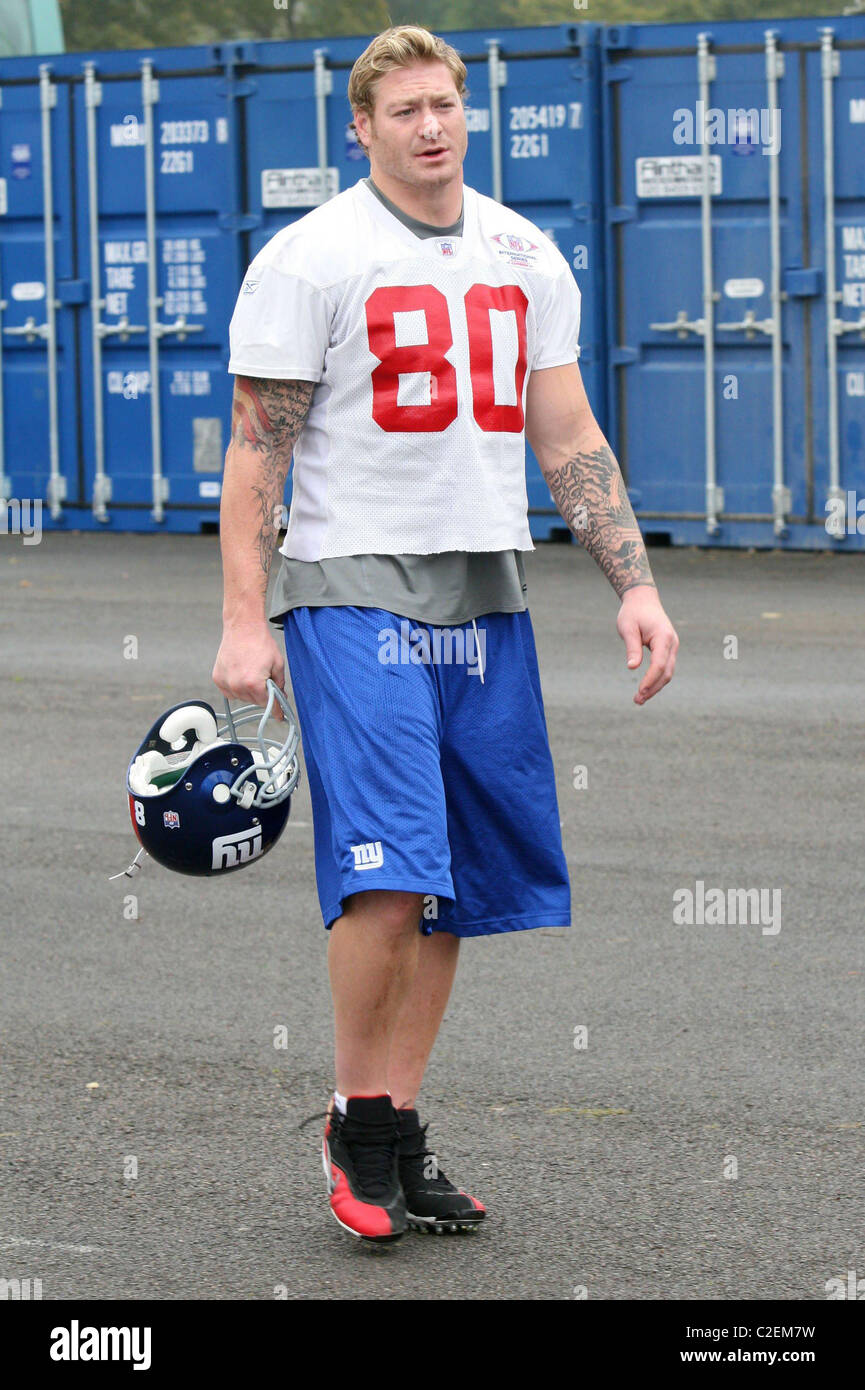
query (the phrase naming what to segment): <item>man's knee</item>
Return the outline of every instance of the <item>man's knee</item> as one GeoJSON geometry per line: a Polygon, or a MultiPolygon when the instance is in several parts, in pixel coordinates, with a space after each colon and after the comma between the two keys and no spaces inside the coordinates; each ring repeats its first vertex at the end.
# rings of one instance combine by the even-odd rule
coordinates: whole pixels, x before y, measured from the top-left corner
{"type": "Polygon", "coordinates": [[[417,928],[422,915],[425,898],[425,894],[393,890],[369,890],[351,895],[344,903],[344,916],[349,917],[361,917],[368,921],[372,921],[381,929],[388,933],[398,934],[409,928],[417,928]]]}

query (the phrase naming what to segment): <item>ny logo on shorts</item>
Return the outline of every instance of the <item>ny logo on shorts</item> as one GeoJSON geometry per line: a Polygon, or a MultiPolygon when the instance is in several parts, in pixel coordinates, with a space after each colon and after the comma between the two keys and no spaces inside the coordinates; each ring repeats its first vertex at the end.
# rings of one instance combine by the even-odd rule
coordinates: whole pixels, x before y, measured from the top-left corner
{"type": "Polygon", "coordinates": [[[383,862],[383,855],[381,841],[376,841],[363,844],[349,846],[355,857],[354,869],[358,871],[380,867],[383,862]]]}

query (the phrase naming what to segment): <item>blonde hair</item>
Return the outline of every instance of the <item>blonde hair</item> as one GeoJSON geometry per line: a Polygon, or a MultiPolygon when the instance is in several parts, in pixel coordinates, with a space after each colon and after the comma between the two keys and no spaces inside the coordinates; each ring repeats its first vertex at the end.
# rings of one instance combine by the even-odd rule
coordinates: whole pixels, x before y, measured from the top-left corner
{"type": "MultiPolygon", "coordinates": [[[[466,68],[456,49],[421,25],[399,25],[383,31],[375,37],[353,65],[348,84],[348,98],[353,112],[361,111],[373,116],[376,83],[388,72],[421,61],[444,63],[451,74],[461,101],[469,94],[466,85],[466,68]]],[[[356,125],[353,119],[349,125],[357,137],[356,125]]],[[[369,151],[362,145],[368,158],[369,151]]]]}

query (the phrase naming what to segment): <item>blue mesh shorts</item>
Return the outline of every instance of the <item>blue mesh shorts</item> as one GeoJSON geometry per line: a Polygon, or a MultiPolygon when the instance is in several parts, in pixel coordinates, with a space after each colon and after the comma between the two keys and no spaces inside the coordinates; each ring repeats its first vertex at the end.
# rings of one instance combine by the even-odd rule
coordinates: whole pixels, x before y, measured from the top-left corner
{"type": "Polygon", "coordinates": [[[294,608],[283,617],[285,642],[312,804],[317,888],[325,928],[341,915],[345,898],[364,890],[398,890],[429,895],[421,928],[474,937],[545,926],[570,926],[570,885],[562,844],[553,765],[549,747],[532,626],[528,611],[488,614],[461,626],[439,628],[380,609],[351,606],[294,608]]]}

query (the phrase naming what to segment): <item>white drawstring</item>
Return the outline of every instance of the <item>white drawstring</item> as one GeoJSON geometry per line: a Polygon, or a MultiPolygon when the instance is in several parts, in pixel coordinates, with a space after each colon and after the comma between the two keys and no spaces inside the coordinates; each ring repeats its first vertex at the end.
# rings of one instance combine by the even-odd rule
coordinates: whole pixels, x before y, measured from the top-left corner
{"type": "Polygon", "coordinates": [[[472,622],[475,635],[475,645],[481,681],[481,683],[484,683],[484,675],[481,651],[475,619],[473,617],[472,622]]]}

